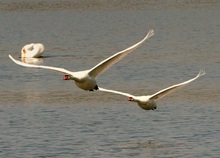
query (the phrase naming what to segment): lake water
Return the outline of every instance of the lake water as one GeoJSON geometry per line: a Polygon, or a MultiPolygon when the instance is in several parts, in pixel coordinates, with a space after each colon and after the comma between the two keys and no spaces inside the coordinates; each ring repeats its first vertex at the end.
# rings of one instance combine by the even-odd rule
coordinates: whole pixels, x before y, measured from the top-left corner
{"type": "Polygon", "coordinates": [[[0,43],[0,141],[0,158],[38,158],[106,157],[143,157],[171,158],[176,157],[190,158],[211,157],[219,157],[220,153],[220,22],[220,2],[216,0],[194,1],[160,0],[120,1],[91,1],[87,0],[61,1],[56,0],[50,1],[32,1],[0,0],[0,30],[1,34],[0,43]],[[98,92],[89,92],[78,89],[72,81],[62,81],[62,74],[46,70],[27,68],[16,65],[8,57],[8,53],[19,59],[21,48],[26,44],[39,41],[45,45],[45,58],[39,59],[40,64],[61,67],[74,71],[83,70],[93,67],[99,62],[115,53],[124,49],[139,41],[145,36],[149,29],[154,29],[155,35],[147,41],[140,47],[117,64],[97,78],[98,86],[118,90],[136,95],[152,94],[164,88],[194,77],[200,69],[204,69],[206,74],[186,87],[158,101],[158,108],[154,111],[144,111],[135,104],[127,101],[126,97],[98,92]]]}

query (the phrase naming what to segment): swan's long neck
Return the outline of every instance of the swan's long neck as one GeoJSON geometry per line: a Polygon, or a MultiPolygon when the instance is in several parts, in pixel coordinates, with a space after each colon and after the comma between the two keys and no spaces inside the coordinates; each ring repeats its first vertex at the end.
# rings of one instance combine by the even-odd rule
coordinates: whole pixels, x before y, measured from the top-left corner
{"type": "Polygon", "coordinates": [[[82,81],[78,78],[71,75],[68,75],[68,80],[74,80],[76,82],[80,82],[82,81]]]}
{"type": "Polygon", "coordinates": [[[75,80],[73,81],[78,80],[76,78],[71,75],[69,75],[68,80],[75,80]]]}

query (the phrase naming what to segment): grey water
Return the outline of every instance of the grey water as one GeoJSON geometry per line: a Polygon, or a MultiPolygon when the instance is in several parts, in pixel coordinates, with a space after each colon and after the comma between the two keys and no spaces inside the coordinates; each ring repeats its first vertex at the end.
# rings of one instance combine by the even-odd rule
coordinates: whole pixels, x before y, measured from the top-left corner
{"type": "Polygon", "coordinates": [[[80,1],[76,0],[72,1],[68,0],[64,1],[52,0],[39,1],[27,0],[0,0],[0,88],[0,158],[43,158],[54,157],[61,158],[84,157],[143,157],[171,158],[176,157],[190,158],[211,157],[219,157],[220,153],[220,21],[220,2],[216,0],[196,1],[159,0],[139,1],[106,1],[88,0],[80,1]],[[155,35],[137,49],[97,78],[98,86],[113,89],[137,95],[143,95],[152,94],[164,88],[189,79],[197,75],[200,69],[207,71],[205,75],[181,89],[165,97],[157,102],[158,108],[154,111],[145,111],[141,109],[134,103],[128,102],[126,97],[98,92],[89,92],[78,89],[72,81],[62,81],[63,74],[47,70],[22,67],[14,63],[8,58],[9,54],[19,60],[21,48],[26,44],[39,41],[45,45],[44,57],[33,62],[40,64],[65,68],[74,71],[89,69],[101,61],[117,52],[126,48],[141,40],[147,33],[149,29],[154,29],[155,35]]]}

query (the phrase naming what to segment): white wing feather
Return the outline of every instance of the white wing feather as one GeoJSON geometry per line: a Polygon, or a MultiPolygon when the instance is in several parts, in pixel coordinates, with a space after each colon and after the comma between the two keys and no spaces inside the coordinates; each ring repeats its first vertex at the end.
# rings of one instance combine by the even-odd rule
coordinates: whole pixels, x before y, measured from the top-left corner
{"type": "Polygon", "coordinates": [[[51,70],[66,74],[71,74],[72,76],[73,72],[70,71],[62,68],[53,67],[40,65],[36,65],[24,63],[15,59],[10,55],[9,54],[9,58],[17,64],[22,66],[27,67],[39,68],[51,70]]]}
{"type": "Polygon", "coordinates": [[[200,71],[197,76],[191,79],[181,83],[171,86],[160,91],[159,91],[156,93],[152,95],[151,96],[150,98],[154,100],[157,100],[162,98],[168,94],[180,88],[181,88],[186,85],[195,80],[201,76],[205,75],[205,71],[204,70],[200,70],[200,71]]]}
{"type": "Polygon", "coordinates": [[[91,69],[90,70],[89,74],[94,77],[98,76],[100,74],[105,71],[113,65],[119,61],[124,57],[127,55],[139,46],[146,40],[152,36],[154,35],[154,31],[153,30],[149,30],[148,34],[146,35],[144,39],[143,39],[139,42],[128,48],[115,54],[108,58],[104,60],[91,69]]]}
{"type": "Polygon", "coordinates": [[[106,89],[99,87],[98,91],[99,90],[100,91],[112,93],[122,95],[128,97],[135,97],[133,95],[126,93],[125,93],[118,91],[106,89]]]}

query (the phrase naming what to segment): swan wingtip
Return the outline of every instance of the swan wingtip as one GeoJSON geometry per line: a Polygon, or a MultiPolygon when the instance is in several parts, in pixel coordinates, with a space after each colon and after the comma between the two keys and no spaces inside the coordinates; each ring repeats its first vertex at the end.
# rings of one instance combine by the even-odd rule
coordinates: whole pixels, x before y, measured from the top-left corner
{"type": "Polygon", "coordinates": [[[200,76],[202,76],[206,74],[205,70],[201,69],[200,68],[199,75],[200,76]]]}
{"type": "Polygon", "coordinates": [[[13,58],[10,54],[8,55],[10,59],[14,59],[13,58]]]}
{"type": "Polygon", "coordinates": [[[154,34],[154,30],[152,29],[150,29],[149,32],[152,36],[154,34]]]}

